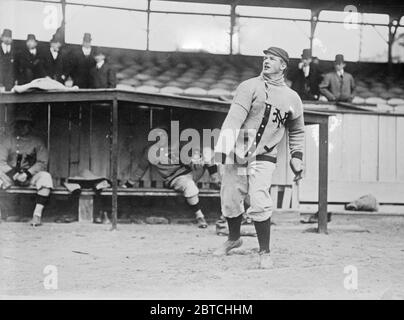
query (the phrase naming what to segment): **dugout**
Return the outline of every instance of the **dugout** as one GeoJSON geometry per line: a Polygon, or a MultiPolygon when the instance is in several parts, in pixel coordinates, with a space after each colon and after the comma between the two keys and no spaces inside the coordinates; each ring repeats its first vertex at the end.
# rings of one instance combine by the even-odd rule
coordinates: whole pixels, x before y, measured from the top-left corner
{"type": "MultiPolygon", "coordinates": [[[[48,141],[51,148],[50,169],[58,186],[65,176],[76,174],[82,167],[89,167],[98,175],[114,176],[118,179],[124,179],[133,163],[128,159],[137,159],[137,146],[141,145],[147,128],[154,123],[183,118],[185,127],[217,126],[224,115],[219,112],[213,119],[210,107],[204,109],[203,105],[227,105],[235,86],[245,78],[256,75],[260,65],[259,58],[238,52],[234,36],[237,31],[236,19],[251,19],[297,21],[309,23],[308,45],[312,48],[315,43],[315,29],[321,23],[336,23],[321,21],[321,10],[344,10],[343,6],[327,1],[310,2],[296,1],[271,2],[271,6],[310,9],[310,17],[305,19],[247,16],[237,11],[238,6],[267,6],[266,1],[224,1],[218,2],[229,6],[229,12],[216,14],[206,13],[201,15],[227,18],[229,22],[229,50],[228,54],[200,52],[160,52],[153,49],[153,15],[188,15],[196,19],[199,14],[195,12],[181,12],[154,10],[150,1],[146,1],[147,6],[143,8],[129,8],[124,5],[113,7],[109,5],[86,1],[85,7],[114,12],[118,10],[142,14],[146,17],[145,50],[136,50],[117,48],[109,48],[111,58],[118,71],[119,84],[117,93],[138,98],[143,97],[141,101],[127,100],[120,101],[117,129],[111,131],[113,116],[111,104],[99,103],[104,101],[82,102],[73,101],[78,97],[73,94],[62,101],[43,104],[37,107],[37,131],[48,141]],[[110,144],[115,132],[118,141],[115,145],[119,157],[116,175],[111,170],[113,161],[110,144]],[[188,110],[179,112],[175,105],[180,100],[187,103],[188,110]],[[171,97],[185,94],[187,98],[171,97]],[[205,98],[217,99],[208,103],[205,98]]],[[[381,26],[388,28],[388,56],[386,62],[349,62],[347,68],[362,80],[362,95],[354,109],[350,106],[337,106],[327,103],[305,102],[306,112],[325,119],[331,113],[336,116],[342,132],[324,130],[322,135],[315,135],[316,129],[307,128],[309,140],[306,152],[311,158],[309,171],[311,178],[302,187],[301,198],[308,203],[317,203],[319,192],[323,189],[317,187],[320,178],[327,182],[327,165],[316,156],[320,148],[327,149],[326,133],[336,138],[330,153],[330,170],[333,174],[331,198],[333,202],[340,203],[352,200],[354,190],[391,190],[384,199],[386,203],[400,203],[399,195],[403,187],[403,176],[399,165],[402,154],[401,123],[400,104],[387,104],[392,99],[402,99],[402,92],[390,90],[401,86],[400,64],[395,64],[391,52],[397,31],[402,28],[401,19],[402,7],[389,7],[382,3],[360,1],[360,10],[364,12],[386,13],[389,21],[381,26]],[[373,146],[363,151],[363,157],[349,157],[363,141],[356,138],[369,139],[364,145],[373,146]],[[364,162],[371,172],[364,170],[358,177],[355,171],[364,162]],[[377,135],[367,136],[367,129],[378,127],[377,135]],[[391,87],[382,88],[376,84],[386,81],[391,87]],[[356,188],[345,188],[357,181],[356,188]],[[316,173],[321,163],[323,174],[316,173]],[[345,162],[338,154],[348,157],[345,162]],[[363,124],[358,131],[356,123],[363,124]]],[[[57,4],[62,14],[60,31],[65,32],[70,28],[65,23],[70,7],[80,7],[80,1],[17,1],[57,4]]],[[[279,185],[287,186],[291,184],[287,166],[283,166],[276,178],[279,185]]],[[[144,187],[159,187],[158,179],[151,172],[145,175],[144,187]]],[[[85,92],[95,99],[105,97],[111,93],[85,92]]],[[[11,113],[2,108],[2,116],[6,127],[11,113]]],[[[46,101],[46,94],[37,94],[33,100],[40,102],[46,101]]],[[[2,102],[13,102],[11,96],[1,95],[2,102]]],[[[330,65],[330,61],[321,61],[325,69],[330,65]]],[[[213,4],[208,1],[197,1],[201,4],[213,4]]],[[[190,0],[183,3],[195,3],[190,0]]]]}

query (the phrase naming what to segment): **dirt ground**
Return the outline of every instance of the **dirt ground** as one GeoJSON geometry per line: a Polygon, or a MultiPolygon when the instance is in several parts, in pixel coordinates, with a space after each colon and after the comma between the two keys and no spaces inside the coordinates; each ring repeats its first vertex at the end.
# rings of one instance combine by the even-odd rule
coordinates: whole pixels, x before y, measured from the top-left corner
{"type": "Polygon", "coordinates": [[[117,231],[109,231],[108,225],[70,223],[66,224],[48,223],[34,229],[21,222],[0,222],[0,298],[85,299],[89,298],[152,299],[404,299],[404,218],[357,218],[335,217],[329,225],[329,234],[325,235],[312,232],[313,225],[286,222],[276,224],[272,229],[271,249],[275,265],[271,270],[258,270],[257,241],[256,237],[244,237],[244,246],[227,257],[214,257],[211,252],[226,239],[216,234],[214,224],[207,229],[201,230],[192,225],[170,224],[166,225],[120,224],[117,231]],[[45,289],[44,282],[48,264],[57,268],[57,289],[45,289]],[[357,289],[344,288],[344,279],[352,274],[343,273],[346,266],[354,266],[357,271],[357,289]]]}

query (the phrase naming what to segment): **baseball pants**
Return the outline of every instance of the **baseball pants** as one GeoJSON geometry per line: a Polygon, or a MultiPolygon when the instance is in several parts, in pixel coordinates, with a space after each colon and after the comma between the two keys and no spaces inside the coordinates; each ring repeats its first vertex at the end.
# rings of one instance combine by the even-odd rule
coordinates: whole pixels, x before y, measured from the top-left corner
{"type": "Polygon", "coordinates": [[[254,161],[245,166],[234,164],[226,164],[224,167],[221,190],[221,205],[222,213],[225,217],[234,218],[244,213],[244,202],[248,195],[250,206],[246,213],[254,221],[259,222],[264,221],[271,217],[273,208],[272,200],[269,193],[271,184],[273,171],[275,170],[276,164],[269,161],[254,161]]]}
{"type": "Polygon", "coordinates": [[[170,187],[175,190],[182,193],[183,194],[185,198],[190,198],[198,195],[199,194],[199,190],[194,180],[193,174],[191,171],[190,173],[176,177],[170,184],[170,187]]]}
{"type": "Polygon", "coordinates": [[[45,171],[41,171],[37,173],[36,173],[26,185],[27,187],[29,186],[34,187],[38,190],[45,188],[53,189],[53,183],[51,175],[47,172],[45,171]]]}

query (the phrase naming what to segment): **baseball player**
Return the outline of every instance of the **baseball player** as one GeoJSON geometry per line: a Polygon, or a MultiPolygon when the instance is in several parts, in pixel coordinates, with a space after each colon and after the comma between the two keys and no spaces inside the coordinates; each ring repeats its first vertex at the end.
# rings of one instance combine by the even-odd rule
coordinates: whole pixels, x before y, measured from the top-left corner
{"type": "Polygon", "coordinates": [[[31,225],[35,227],[41,225],[41,218],[44,207],[48,202],[53,183],[51,175],[47,172],[48,154],[46,147],[40,139],[31,134],[33,121],[29,114],[18,114],[14,121],[14,134],[8,136],[0,140],[0,187],[5,188],[15,185],[24,187],[31,186],[36,187],[37,191],[36,204],[33,214],[31,225]]]}
{"type": "Polygon", "coordinates": [[[150,165],[153,165],[164,180],[164,185],[167,187],[182,193],[186,199],[188,205],[195,215],[196,221],[199,228],[206,228],[208,226],[200,206],[198,194],[199,190],[196,183],[207,169],[210,175],[212,184],[220,189],[220,180],[216,165],[211,165],[212,149],[209,148],[210,152],[206,152],[206,156],[202,155],[196,149],[191,159],[181,159],[181,146],[172,145],[168,147],[168,141],[172,140],[166,132],[170,132],[164,127],[154,128],[159,131],[158,135],[159,139],[155,144],[145,147],[142,157],[130,179],[122,186],[128,188],[138,187],[140,180],[150,165]],[[204,164],[210,162],[210,164],[204,164]]]}
{"type": "Polygon", "coordinates": [[[262,73],[257,77],[249,79],[241,83],[238,87],[229,111],[223,124],[215,149],[215,159],[216,163],[224,164],[221,191],[221,207],[222,213],[227,220],[229,231],[228,240],[213,253],[217,255],[227,255],[230,250],[241,246],[240,229],[244,207],[244,200],[248,195],[250,205],[246,213],[254,222],[259,245],[260,268],[269,268],[273,265],[270,256],[270,222],[273,206],[269,192],[273,172],[276,166],[277,146],[287,130],[289,134],[289,144],[291,157],[290,164],[296,178],[300,178],[303,167],[304,127],[303,108],[301,100],[296,92],[291,89],[285,84],[284,75],[289,63],[289,57],[286,51],[277,47],[271,47],[264,51],[263,68],[262,73]]]}

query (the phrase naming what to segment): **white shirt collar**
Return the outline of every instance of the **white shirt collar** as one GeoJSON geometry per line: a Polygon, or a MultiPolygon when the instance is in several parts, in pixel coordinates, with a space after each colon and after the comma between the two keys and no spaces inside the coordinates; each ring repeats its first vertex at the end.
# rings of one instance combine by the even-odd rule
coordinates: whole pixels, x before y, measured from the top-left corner
{"type": "Polygon", "coordinates": [[[37,49],[35,48],[31,49],[28,51],[32,54],[36,55],[37,51],[37,49]]]}
{"type": "Polygon", "coordinates": [[[344,75],[344,70],[340,70],[342,71],[338,71],[337,73],[339,77],[340,77],[344,75]]]}
{"type": "Polygon", "coordinates": [[[307,66],[303,66],[303,70],[305,77],[309,77],[308,76],[310,72],[310,65],[305,65],[307,66]]]}
{"type": "Polygon", "coordinates": [[[101,61],[96,63],[97,69],[100,69],[103,65],[105,61],[101,61]]]}
{"type": "Polygon", "coordinates": [[[11,45],[6,45],[6,44],[2,42],[1,45],[4,53],[10,52],[11,48],[11,45]]]}
{"type": "Polygon", "coordinates": [[[54,59],[56,59],[58,55],[59,52],[58,51],[54,51],[51,47],[50,51],[54,59]]]}
{"type": "Polygon", "coordinates": [[[85,56],[86,56],[90,55],[91,51],[91,47],[89,48],[82,47],[82,51],[85,56]]]}

